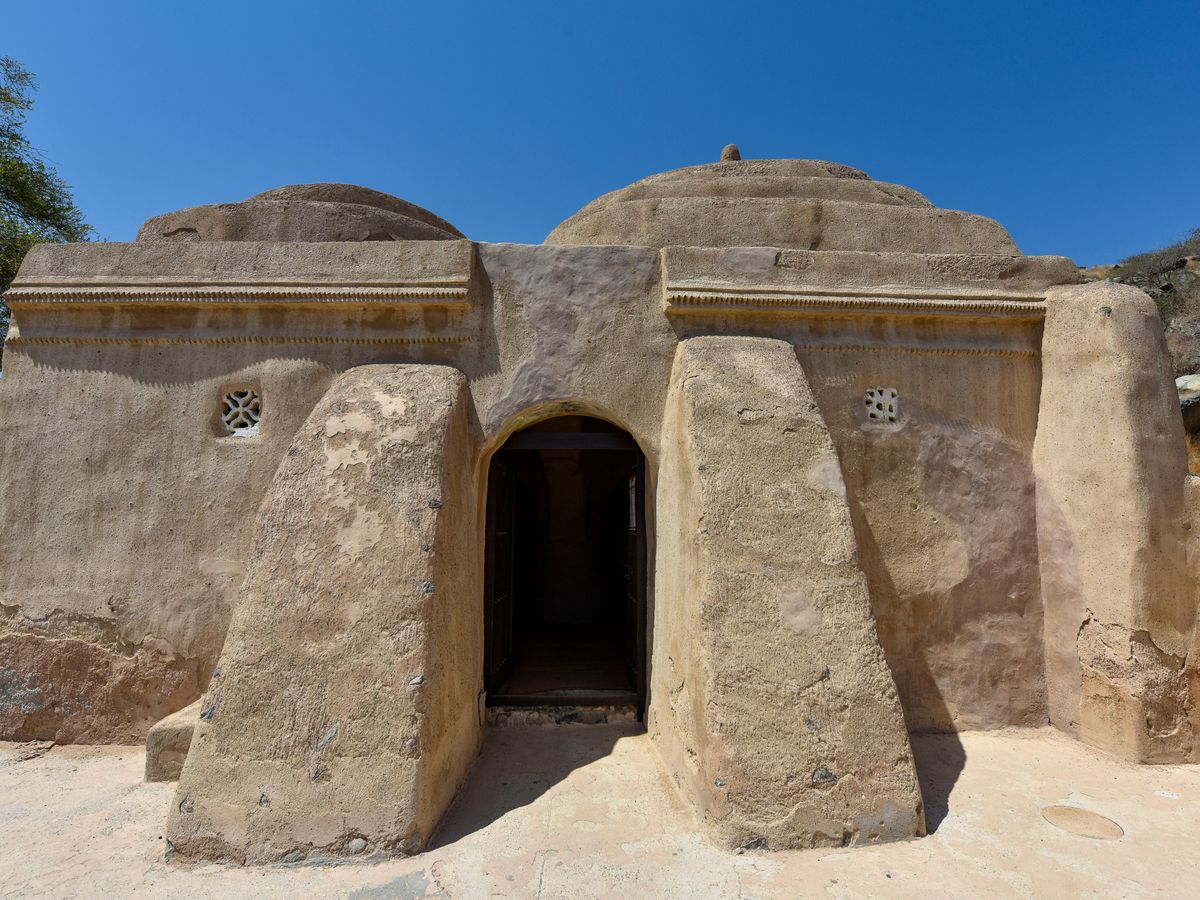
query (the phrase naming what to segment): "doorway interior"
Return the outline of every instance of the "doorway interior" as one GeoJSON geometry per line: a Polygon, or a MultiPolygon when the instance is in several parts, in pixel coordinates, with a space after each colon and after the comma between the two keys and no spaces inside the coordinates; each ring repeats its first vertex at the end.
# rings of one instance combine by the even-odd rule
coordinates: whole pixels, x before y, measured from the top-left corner
{"type": "Polygon", "coordinates": [[[489,467],[486,547],[485,678],[489,706],[634,706],[640,718],[645,701],[646,599],[645,458],[632,436],[605,420],[581,416],[564,416],[544,421],[512,436],[493,457],[489,467]]]}

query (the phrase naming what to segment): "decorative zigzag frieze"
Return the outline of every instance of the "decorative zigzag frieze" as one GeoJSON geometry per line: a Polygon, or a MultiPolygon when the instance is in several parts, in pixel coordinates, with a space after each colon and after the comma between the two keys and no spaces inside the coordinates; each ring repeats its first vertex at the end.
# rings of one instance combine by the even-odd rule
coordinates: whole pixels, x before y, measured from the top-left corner
{"type": "Polygon", "coordinates": [[[1044,297],[1034,294],[959,291],[953,292],[892,290],[884,292],[872,291],[809,289],[717,288],[674,283],[666,285],[665,308],[668,315],[723,315],[786,314],[806,316],[837,315],[881,315],[888,316],[943,315],[966,317],[994,317],[1022,321],[1041,320],[1045,315],[1044,297]]]}
{"type": "Polygon", "coordinates": [[[11,337],[4,346],[18,351],[22,346],[57,345],[107,346],[240,345],[366,345],[461,344],[475,340],[472,334],[436,336],[398,336],[376,337],[334,336],[260,336],[256,335],[204,337],[96,337],[63,335],[30,337],[11,337]]]}
{"type": "Polygon", "coordinates": [[[118,304],[250,304],[273,301],[288,301],[301,304],[350,303],[402,303],[416,305],[469,306],[469,287],[465,280],[412,282],[349,282],[188,284],[157,282],[99,284],[95,281],[77,284],[59,282],[39,283],[26,280],[6,291],[5,299],[10,305],[31,304],[109,305],[118,304]]]}
{"type": "Polygon", "coordinates": [[[929,345],[924,346],[893,344],[844,344],[796,343],[795,347],[798,351],[927,355],[965,357],[1037,358],[1041,355],[1038,350],[1029,348],[1019,348],[929,345]]]}

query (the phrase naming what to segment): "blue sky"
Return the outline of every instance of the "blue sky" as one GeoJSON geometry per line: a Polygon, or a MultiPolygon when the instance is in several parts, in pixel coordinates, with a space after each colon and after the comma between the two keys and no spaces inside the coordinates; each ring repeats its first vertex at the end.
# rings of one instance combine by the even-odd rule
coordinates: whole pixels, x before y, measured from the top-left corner
{"type": "Polygon", "coordinates": [[[726,142],[739,143],[744,157],[805,157],[843,162],[920,190],[937,204],[999,218],[1026,253],[1061,253],[1089,265],[1174,241],[1200,222],[1200,2],[884,3],[621,2],[357,3],[256,2],[132,3],[15,3],[1,15],[0,49],[37,74],[41,89],[27,130],[57,167],[102,239],[131,240],[145,217],[199,203],[233,201],[277,185],[314,181],[353,181],[429,206],[477,240],[535,242],[588,200],[656,171],[715,160],[726,142]]]}

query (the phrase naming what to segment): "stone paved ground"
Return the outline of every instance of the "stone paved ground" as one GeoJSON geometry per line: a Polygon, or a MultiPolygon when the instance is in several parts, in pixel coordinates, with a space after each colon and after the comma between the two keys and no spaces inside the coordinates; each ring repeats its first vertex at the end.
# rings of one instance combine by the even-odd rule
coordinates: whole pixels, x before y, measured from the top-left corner
{"type": "Polygon", "coordinates": [[[937,831],[925,839],[870,848],[739,855],[718,851],[700,837],[663,776],[647,738],[626,725],[495,729],[470,783],[429,851],[413,859],[331,866],[303,865],[259,868],[185,867],[164,863],[161,827],[174,785],[141,783],[143,754],[138,747],[55,747],[39,756],[28,745],[0,744],[0,896],[106,897],[145,896],[200,897],[618,897],[1195,897],[1200,896],[1200,766],[1134,767],[1114,762],[1050,731],[988,733],[917,739],[927,801],[937,831]],[[1125,836],[1116,841],[1081,837],[1048,824],[1040,810],[1054,804],[1091,809],[1121,824],[1125,836]]]}

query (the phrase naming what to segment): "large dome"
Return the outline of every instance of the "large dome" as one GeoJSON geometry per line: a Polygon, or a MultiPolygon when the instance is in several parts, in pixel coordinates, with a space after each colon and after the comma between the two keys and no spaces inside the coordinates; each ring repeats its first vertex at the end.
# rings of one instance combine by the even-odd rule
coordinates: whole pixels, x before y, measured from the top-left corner
{"type": "Polygon", "coordinates": [[[684,168],[655,175],[599,198],[559,225],[546,239],[547,244],[722,247],[727,246],[767,246],[787,249],[914,252],[925,253],[1020,255],[1008,232],[994,220],[966,212],[938,209],[912,188],[872,180],[865,172],[840,164],[811,160],[741,160],[730,147],[721,162],[684,168]]]}
{"type": "Polygon", "coordinates": [[[283,187],[257,194],[241,202],[194,207],[153,217],[143,224],[137,236],[138,241],[175,240],[231,241],[294,241],[301,242],[403,240],[450,240],[464,237],[455,227],[430,211],[394,196],[359,186],[343,184],[303,184],[283,187]]]}

